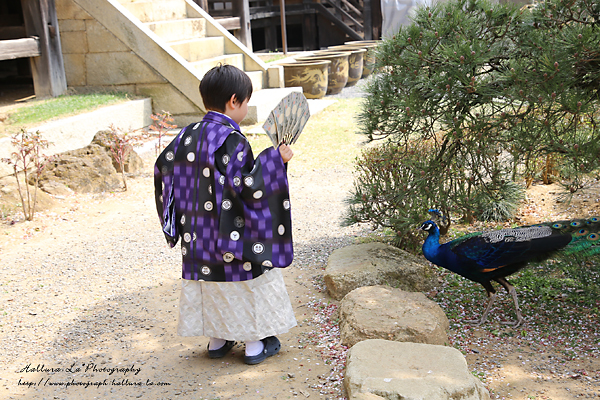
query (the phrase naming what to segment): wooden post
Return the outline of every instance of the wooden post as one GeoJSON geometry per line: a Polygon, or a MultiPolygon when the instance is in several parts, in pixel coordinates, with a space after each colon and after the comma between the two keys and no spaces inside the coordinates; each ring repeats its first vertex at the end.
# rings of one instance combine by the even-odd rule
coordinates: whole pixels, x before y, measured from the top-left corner
{"type": "MultiPolygon", "coordinates": [[[[373,39],[373,25],[371,9],[371,0],[364,0],[363,13],[363,22],[364,30],[363,35],[365,40],[369,40],[373,39]]],[[[381,0],[375,0],[375,2],[379,2],[381,0]]]]}
{"type": "Polygon", "coordinates": [[[252,52],[251,26],[251,22],[249,8],[249,0],[238,0],[232,2],[232,10],[234,16],[239,16],[240,20],[239,40],[252,52]]]}
{"type": "Polygon", "coordinates": [[[39,41],[41,56],[37,57],[31,57],[31,66],[34,84],[35,94],[37,98],[54,97],[63,94],[67,88],[66,78],[60,40],[58,22],[54,0],[21,0],[24,18],[26,34],[28,36],[37,36],[39,41]]]}
{"type": "Polygon", "coordinates": [[[287,37],[286,26],[285,5],[285,0],[280,0],[280,7],[281,29],[282,41],[283,53],[287,55],[287,37]]]}
{"type": "Polygon", "coordinates": [[[318,49],[317,30],[316,25],[315,14],[311,13],[311,6],[312,0],[303,0],[303,6],[304,10],[303,17],[303,27],[302,31],[303,35],[303,50],[306,51],[311,50],[318,49]]]}

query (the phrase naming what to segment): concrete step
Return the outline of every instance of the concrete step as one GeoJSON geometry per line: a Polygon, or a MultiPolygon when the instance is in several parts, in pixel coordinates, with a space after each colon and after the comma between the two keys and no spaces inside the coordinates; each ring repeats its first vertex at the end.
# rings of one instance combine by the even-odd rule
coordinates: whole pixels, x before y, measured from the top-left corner
{"type": "Polygon", "coordinates": [[[118,1],[142,22],[147,22],[182,19],[187,17],[187,6],[185,0],[162,0],[158,1],[146,0],[120,0],[118,1]]]}
{"type": "Polygon", "coordinates": [[[210,58],[224,55],[224,38],[219,36],[220,37],[209,37],[197,39],[185,40],[167,43],[172,49],[186,59],[187,61],[192,62],[203,60],[210,58]]]}
{"type": "Polygon", "coordinates": [[[223,55],[204,60],[198,61],[191,63],[193,67],[203,75],[211,69],[219,64],[227,64],[235,66],[243,70],[244,66],[243,54],[227,54],[223,55]]]}
{"type": "Polygon", "coordinates": [[[253,92],[259,91],[265,87],[266,86],[265,81],[265,74],[261,71],[245,71],[248,76],[250,77],[252,84],[253,88],[253,92]]]}
{"type": "Polygon", "coordinates": [[[203,18],[185,18],[187,19],[151,22],[145,24],[150,30],[167,42],[177,41],[183,39],[203,38],[206,37],[206,20],[203,18]]]}
{"type": "Polygon", "coordinates": [[[264,122],[272,110],[284,97],[293,92],[298,92],[302,93],[302,87],[289,87],[287,88],[280,88],[264,89],[253,92],[252,96],[248,104],[248,113],[246,117],[242,122],[244,124],[254,124],[260,122],[264,122]]]}

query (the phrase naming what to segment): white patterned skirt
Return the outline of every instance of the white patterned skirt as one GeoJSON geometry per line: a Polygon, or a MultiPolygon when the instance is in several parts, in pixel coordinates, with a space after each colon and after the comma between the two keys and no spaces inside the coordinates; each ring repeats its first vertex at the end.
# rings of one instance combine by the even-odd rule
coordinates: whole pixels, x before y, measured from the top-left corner
{"type": "Polygon", "coordinates": [[[291,304],[280,269],[275,268],[254,279],[240,282],[212,282],[188,280],[182,280],[179,311],[178,336],[201,336],[240,341],[257,341],[269,336],[273,336],[286,333],[297,324],[291,304]]]}

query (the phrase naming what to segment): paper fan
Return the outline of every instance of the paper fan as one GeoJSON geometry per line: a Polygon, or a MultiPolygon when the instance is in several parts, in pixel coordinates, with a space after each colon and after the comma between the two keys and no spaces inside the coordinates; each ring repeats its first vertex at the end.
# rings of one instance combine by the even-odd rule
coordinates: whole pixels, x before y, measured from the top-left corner
{"type": "Polygon", "coordinates": [[[293,144],[300,135],[310,116],[309,106],[307,100],[303,94],[299,92],[292,92],[281,100],[271,112],[265,122],[263,128],[273,143],[274,147],[278,147],[281,144],[293,144]]]}

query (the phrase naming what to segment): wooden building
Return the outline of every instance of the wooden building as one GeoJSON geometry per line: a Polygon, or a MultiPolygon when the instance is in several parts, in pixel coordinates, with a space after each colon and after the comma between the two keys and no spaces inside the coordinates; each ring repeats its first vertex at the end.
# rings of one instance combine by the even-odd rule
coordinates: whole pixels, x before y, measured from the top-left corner
{"type": "Polygon", "coordinates": [[[65,93],[67,86],[54,0],[0,0],[0,98],[4,92],[17,93],[17,97],[32,92],[32,87],[36,97],[40,98],[56,96],[65,93]]]}
{"type": "Polygon", "coordinates": [[[214,0],[193,0],[236,35],[238,39],[255,51],[275,51],[284,49],[281,26],[285,26],[286,47],[291,50],[313,50],[345,42],[350,40],[377,39],[381,38],[381,11],[380,0],[214,0]],[[281,14],[282,7],[284,11],[284,19],[281,14]]]}

